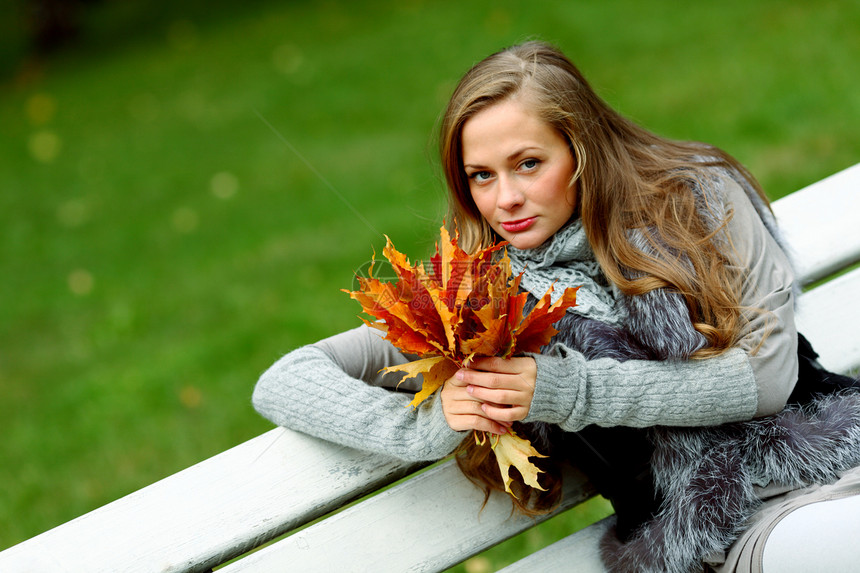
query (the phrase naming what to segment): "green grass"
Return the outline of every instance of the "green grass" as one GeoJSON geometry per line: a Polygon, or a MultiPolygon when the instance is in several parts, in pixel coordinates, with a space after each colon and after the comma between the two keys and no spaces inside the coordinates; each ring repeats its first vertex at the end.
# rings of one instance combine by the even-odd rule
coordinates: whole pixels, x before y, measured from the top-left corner
{"type": "MultiPolygon", "coordinates": [[[[464,2],[252,3],[143,9],[133,3],[98,3],[81,45],[40,63],[14,67],[0,88],[0,408],[4,437],[0,450],[0,548],[10,546],[258,434],[270,426],[251,409],[248,398],[259,373],[287,350],[356,325],[357,307],[338,289],[350,286],[353,271],[383,246],[382,232],[416,259],[427,254],[444,210],[444,192],[434,158],[433,131],[448,92],[470,64],[502,46],[535,36],[557,43],[578,63],[600,93],[625,113],[662,134],[717,143],[749,165],[773,199],[860,161],[860,77],[855,73],[860,52],[860,6],[848,0],[833,2],[731,0],[717,4],[619,0],[602,2],[464,2]]],[[[493,570],[577,527],[579,517],[566,515],[456,569],[473,573],[493,570]]],[[[7,37],[0,56],[17,53],[19,39],[7,37]]]]}

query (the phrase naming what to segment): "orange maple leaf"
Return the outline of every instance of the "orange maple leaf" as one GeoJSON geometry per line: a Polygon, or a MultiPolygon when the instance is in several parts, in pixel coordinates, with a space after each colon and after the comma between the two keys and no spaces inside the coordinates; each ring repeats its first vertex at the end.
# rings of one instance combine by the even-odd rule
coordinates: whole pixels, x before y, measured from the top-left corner
{"type": "MultiPolygon", "coordinates": [[[[406,372],[406,379],[422,375],[422,387],[409,405],[416,407],[435,392],[471,358],[485,356],[509,357],[526,352],[538,352],[558,332],[553,326],[576,301],[576,288],[567,288],[555,303],[551,303],[552,286],[526,316],[524,309],[528,294],[519,290],[521,275],[512,276],[510,260],[502,242],[469,254],[458,246],[458,235],[451,237],[443,225],[435,255],[430,258],[429,272],[422,263],[412,264],[406,256],[396,250],[388,236],[383,254],[391,265],[398,279],[395,283],[384,282],[372,277],[373,264],[368,277],[358,277],[359,291],[346,291],[375,321],[362,318],[367,325],[385,331],[385,339],[404,352],[418,355],[420,359],[406,364],[386,368],[386,372],[406,372]]],[[[529,461],[528,457],[542,457],[527,440],[511,432],[487,441],[485,435],[474,434],[479,444],[487,444],[494,450],[506,490],[511,493],[509,471],[511,466],[516,467],[527,485],[541,489],[536,478],[540,470],[529,461]]]]}

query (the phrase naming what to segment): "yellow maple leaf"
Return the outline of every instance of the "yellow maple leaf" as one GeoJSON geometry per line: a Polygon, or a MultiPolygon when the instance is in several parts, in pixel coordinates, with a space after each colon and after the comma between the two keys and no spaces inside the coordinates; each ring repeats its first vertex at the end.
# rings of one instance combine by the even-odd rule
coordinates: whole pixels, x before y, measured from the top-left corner
{"type": "Polygon", "coordinates": [[[500,470],[506,492],[515,497],[510,488],[511,478],[509,472],[511,466],[516,467],[523,479],[524,483],[534,488],[545,491],[545,488],[541,487],[538,481],[538,474],[543,472],[529,461],[529,457],[546,457],[538,452],[529,441],[516,435],[513,431],[509,430],[506,434],[502,434],[491,440],[491,446],[495,454],[496,460],[500,470]]]}
{"type": "Polygon", "coordinates": [[[421,390],[414,397],[409,406],[417,407],[422,401],[431,395],[439,388],[459,369],[458,365],[445,356],[437,356],[409,362],[401,365],[391,366],[383,370],[387,372],[406,372],[405,380],[423,374],[423,382],[421,390]]]}

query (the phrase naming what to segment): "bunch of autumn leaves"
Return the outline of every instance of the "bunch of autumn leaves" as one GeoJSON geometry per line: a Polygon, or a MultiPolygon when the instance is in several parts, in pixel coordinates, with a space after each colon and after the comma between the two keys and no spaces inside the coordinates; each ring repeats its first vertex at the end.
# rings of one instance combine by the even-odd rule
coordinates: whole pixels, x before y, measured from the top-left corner
{"type": "MultiPolygon", "coordinates": [[[[555,303],[551,303],[552,286],[527,315],[523,313],[528,294],[518,288],[522,275],[512,276],[510,261],[504,248],[507,243],[499,243],[471,254],[464,252],[443,226],[437,248],[427,267],[422,263],[411,264],[406,256],[396,250],[389,238],[383,252],[398,279],[392,283],[373,278],[373,264],[367,277],[358,277],[360,290],[346,292],[361,304],[363,311],[377,320],[372,321],[362,318],[367,325],[385,332],[385,338],[403,352],[418,355],[419,359],[406,364],[387,368],[387,372],[405,372],[408,379],[422,374],[423,386],[409,405],[415,407],[428,398],[472,358],[490,356],[506,358],[526,352],[537,352],[558,332],[553,326],[576,301],[576,289],[568,288],[555,303]]],[[[544,457],[532,447],[529,441],[509,431],[505,434],[488,436],[483,432],[473,432],[477,445],[492,448],[507,492],[511,493],[510,466],[516,467],[526,485],[540,489],[538,478],[539,469],[529,461],[529,457],[544,457]]]]}

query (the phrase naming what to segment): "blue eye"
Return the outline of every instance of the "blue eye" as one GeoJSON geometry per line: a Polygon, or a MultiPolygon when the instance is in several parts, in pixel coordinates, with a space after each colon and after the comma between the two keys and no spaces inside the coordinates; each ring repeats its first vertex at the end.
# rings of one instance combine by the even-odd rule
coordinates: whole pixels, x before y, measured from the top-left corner
{"type": "Polygon", "coordinates": [[[527,159],[521,163],[521,167],[525,169],[526,170],[530,170],[534,169],[538,166],[539,162],[537,159],[527,159]]]}
{"type": "Polygon", "coordinates": [[[487,171],[477,171],[468,176],[470,179],[474,180],[479,183],[488,180],[492,175],[487,171]]]}

